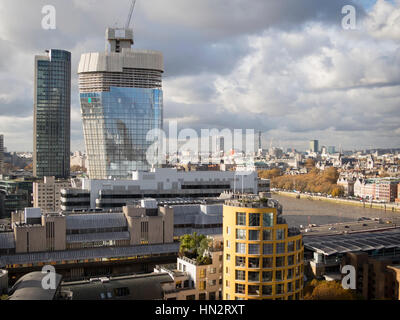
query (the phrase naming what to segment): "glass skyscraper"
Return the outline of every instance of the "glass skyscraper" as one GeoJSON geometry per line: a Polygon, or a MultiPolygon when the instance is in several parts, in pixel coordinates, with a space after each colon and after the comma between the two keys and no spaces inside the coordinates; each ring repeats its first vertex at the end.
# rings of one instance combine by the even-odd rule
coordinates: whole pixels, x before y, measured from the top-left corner
{"type": "Polygon", "coordinates": [[[53,50],[46,50],[46,55],[42,56],[35,56],[35,73],[34,96],[34,138],[33,173],[35,177],[53,176],[60,178],[68,178],[70,174],[70,108],[71,86],[71,53],[63,50],[53,50]]]}
{"type": "Polygon", "coordinates": [[[127,179],[131,177],[133,170],[146,171],[151,169],[146,157],[147,150],[153,142],[146,139],[147,133],[153,129],[163,129],[163,97],[162,86],[163,58],[161,53],[147,50],[134,50],[130,48],[133,43],[132,29],[107,29],[107,37],[110,47],[109,52],[101,53],[88,53],[82,55],[78,69],[79,79],[81,109],[85,142],[89,165],[89,178],[94,179],[127,179]]]}

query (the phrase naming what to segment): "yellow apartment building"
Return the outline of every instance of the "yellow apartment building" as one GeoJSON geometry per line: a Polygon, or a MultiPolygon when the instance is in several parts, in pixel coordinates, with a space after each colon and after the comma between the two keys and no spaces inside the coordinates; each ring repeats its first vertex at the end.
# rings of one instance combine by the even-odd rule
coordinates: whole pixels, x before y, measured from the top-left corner
{"type": "Polygon", "coordinates": [[[242,195],[226,201],[223,210],[223,236],[224,240],[223,273],[223,300],[271,299],[278,300],[297,300],[303,298],[303,280],[304,270],[303,257],[304,251],[301,232],[296,228],[289,228],[282,216],[282,207],[277,200],[264,198],[254,195],[242,195]]]}

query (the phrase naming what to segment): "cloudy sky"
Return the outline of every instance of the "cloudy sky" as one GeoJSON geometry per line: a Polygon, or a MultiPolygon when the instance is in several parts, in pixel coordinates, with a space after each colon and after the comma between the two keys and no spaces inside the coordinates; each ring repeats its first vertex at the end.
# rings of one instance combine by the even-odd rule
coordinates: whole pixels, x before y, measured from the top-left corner
{"type": "MultiPolygon", "coordinates": [[[[263,132],[263,147],[273,146],[292,147],[306,150],[309,139],[319,139],[321,145],[340,145],[345,149],[380,147],[400,147],[400,0],[138,0],[133,19],[136,48],[161,50],[165,58],[164,90],[164,110],[166,128],[169,120],[178,120],[180,128],[252,129],[263,132]],[[346,30],[342,28],[343,5],[353,5],[356,9],[357,24],[355,30],[346,30]]],[[[5,134],[5,144],[10,151],[32,151],[34,55],[52,47],[72,51],[72,99],[71,150],[84,150],[76,71],[81,53],[105,50],[104,35],[106,26],[124,25],[131,0],[0,0],[0,133],[5,134]],[[56,30],[42,30],[42,6],[51,4],[56,8],[56,30]]]]}

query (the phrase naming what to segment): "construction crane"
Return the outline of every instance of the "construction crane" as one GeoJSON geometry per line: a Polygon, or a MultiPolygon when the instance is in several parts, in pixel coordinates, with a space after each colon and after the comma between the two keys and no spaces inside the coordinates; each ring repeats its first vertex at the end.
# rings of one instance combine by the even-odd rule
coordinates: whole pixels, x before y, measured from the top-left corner
{"type": "Polygon", "coordinates": [[[132,17],[136,2],[136,0],[132,0],[131,5],[128,16],[128,18],[125,25],[125,29],[128,29],[130,25],[132,17]]]}

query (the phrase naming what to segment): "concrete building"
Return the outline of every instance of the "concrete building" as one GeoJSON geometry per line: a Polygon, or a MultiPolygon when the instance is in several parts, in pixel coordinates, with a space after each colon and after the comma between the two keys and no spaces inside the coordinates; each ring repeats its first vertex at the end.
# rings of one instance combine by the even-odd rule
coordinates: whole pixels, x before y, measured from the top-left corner
{"type": "Polygon", "coordinates": [[[146,154],[153,142],[145,140],[147,133],[153,129],[163,129],[163,105],[162,74],[164,70],[163,57],[161,53],[155,51],[130,49],[134,42],[132,29],[119,29],[109,28],[105,31],[108,42],[108,51],[82,54],[78,68],[81,109],[85,142],[89,165],[89,178],[94,179],[129,179],[133,171],[148,171],[152,165],[147,161],[146,154]]]}
{"type": "Polygon", "coordinates": [[[33,207],[41,209],[44,213],[51,212],[59,212],[61,209],[61,190],[71,187],[71,183],[67,180],[56,180],[55,177],[44,177],[43,181],[37,181],[33,183],[33,207]]]}
{"type": "Polygon", "coordinates": [[[374,179],[357,179],[354,185],[354,195],[365,199],[372,200],[377,200],[387,202],[394,202],[398,193],[398,186],[400,179],[396,178],[376,178],[374,179]]]}
{"type": "Polygon", "coordinates": [[[227,200],[224,206],[223,227],[224,246],[223,295],[223,300],[264,299],[287,300],[295,300],[302,299],[303,293],[303,251],[302,236],[298,228],[289,228],[282,216],[282,207],[276,200],[261,198],[253,195],[245,195],[236,199],[227,200]]]}
{"type": "Polygon", "coordinates": [[[337,184],[338,185],[342,187],[343,187],[344,193],[344,195],[349,196],[353,196],[354,194],[354,186],[355,182],[352,178],[348,178],[342,177],[338,179],[337,184]]]}
{"type": "Polygon", "coordinates": [[[179,249],[179,237],[185,234],[195,233],[209,235],[217,235],[222,233],[222,204],[192,204],[162,201],[155,206],[154,199],[145,199],[135,206],[128,206],[120,210],[111,212],[90,212],[75,214],[66,214],[42,213],[39,208],[28,208],[23,212],[13,213],[11,224],[13,229],[6,232],[0,232],[0,266],[8,270],[12,279],[17,278],[22,274],[38,270],[45,264],[51,264],[57,267],[57,272],[63,275],[66,280],[75,279],[91,276],[124,274],[135,272],[150,272],[156,265],[175,262],[179,249]]]}
{"type": "MultiPolygon", "coordinates": [[[[362,253],[363,259],[370,258],[373,260],[386,261],[391,260],[390,264],[395,264],[400,258],[400,229],[390,225],[389,229],[383,226],[381,230],[374,228],[362,231],[354,231],[354,233],[350,233],[335,231],[330,231],[330,234],[326,233],[319,234],[315,232],[303,236],[305,250],[304,257],[308,262],[306,266],[307,273],[306,274],[308,278],[314,278],[321,279],[327,275],[330,277],[342,277],[340,270],[345,258],[351,260],[345,260],[344,264],[350,261],[356,261],[357,259],[352,256],[345,256],[349,253],[354,253],[356,256],[362,253]]],[[[365,279],[372,276],[374,267],[371,267],[369,272],[367,269],[365,279]]],[[[354,262],[355,266],[359,263],[354,262]]],[[[359,287],[362,288],[362,282],[359,287]]]]}
{"type": "Polygon", "coordinates": [[[348,252],[344,257],[342,261],[342,267],[345,265],[351,265],[355,267],[356,273],[356,292],[368,300],[382,299],[389,300],[399,300],[399,284],[398,279],[399,271],[398,266],[400,262],[400,255],[397,254],[393,256],[372,256],[365,252],[348,252]]]}
{"type": "MultiPolygon", "coordinates": [[[[211,245],[209,252],[211,259],[209,264],[199,265],[195,260],[178,258],[176,263],[164,265],[157,265],[152,273],[145,274],[101,277],[93,277],[85,280],[75,281],[60,281],[61,275],[57,275],[57,290],[45,296],[42,287],[33,285],[38,282],[32,281],[33,278],[39,278],[39,272],[30,273],[22,277],[13,287],[10,291],[10,300],[22,300],[27,299],[36,300],[48,297],[49,299],[58,300],[168,300],[222,300],[222,242],[219,246],[211,245]],[[24,290],[28,285],[31,290],[24,290]]],[[[6,294],[8,282],[4,281],[6,294]]],[[[214,245],[217,240],[213,238],[214,245]]]]}
{"type": "Polygon", "coordinates": [[[194,289],[194,291],[189,293],[185,292],[185,296],[179,295],[176,300],[222,300],[223,267],[223,239],[221,235],[220,237],[213,237],[213,244],[208,253],[211,259],[209,264],[199,264],[196,260],[188,258],[184,256],[178,257],[177,262],[177,270],[188,274],[189,278],[190,287],[194,289]]]}
{"type": "Polygon", "coordinates": [[[53,50],[46,50],[46,55],[40,56],[35,56],[34,101],[34,130],[33,135],[34,139],[33,144],[34,148],[33,159],[33,176],[41,178],[48,176],[54,176],[58,178],[68,178],[70,173],[70,135],[71,65],[71,53],[63,50],[53,50]]]}
{"type": "Polygon", "coordinates": [[[82,189],[67,189],[62,191],[61,200],[61,207],[63,211],[69,211],[81,209],[94,209],[99,208],[103,209],[120,208],[125,205],[135,203],[142,198],[149,197],[159,199],[192,198],[219,197],[222,192],[229,191],[235,191],[255,193],[258,192],[258,178],[256,172],[229,171],[193,171],[187,172],[166,168],[155,169],[150,172],[134,172],[131,180],[104,180],[82,179],[82,189]]]}
{"type": "Polygon", "coordinates": [[[84,170],[88,169],[87,168],[87,156],[79,151],[77,151],[71,156],[70,161],[71,168],[72,167],[77,166],[82,168],[84,170]]]}

